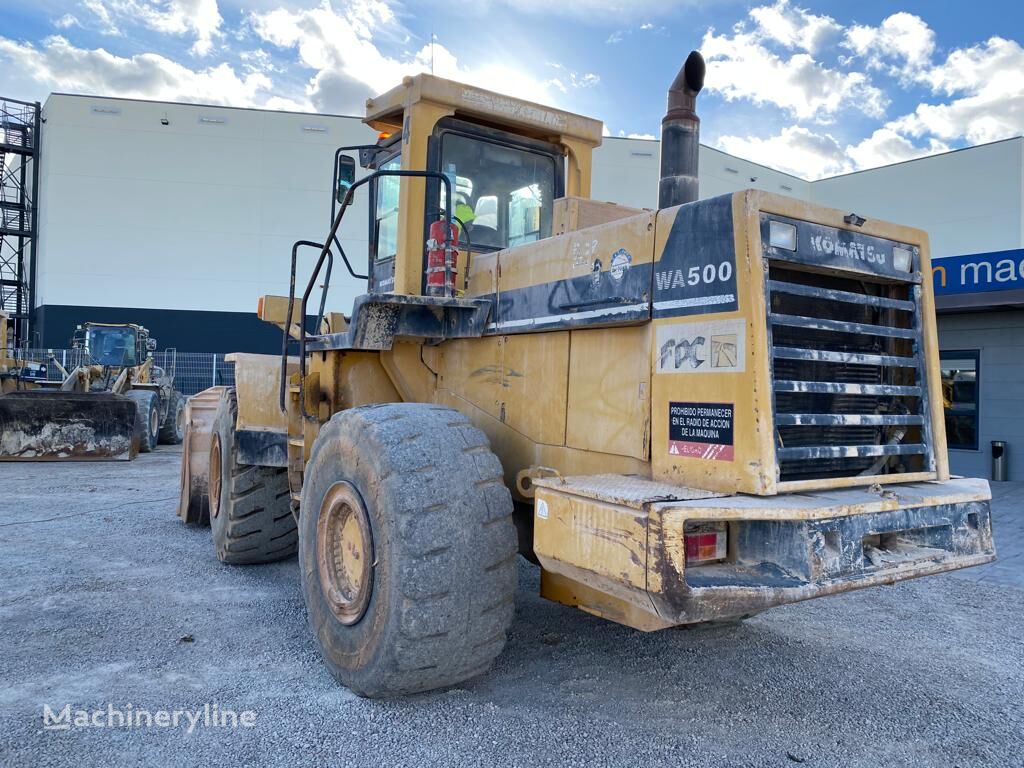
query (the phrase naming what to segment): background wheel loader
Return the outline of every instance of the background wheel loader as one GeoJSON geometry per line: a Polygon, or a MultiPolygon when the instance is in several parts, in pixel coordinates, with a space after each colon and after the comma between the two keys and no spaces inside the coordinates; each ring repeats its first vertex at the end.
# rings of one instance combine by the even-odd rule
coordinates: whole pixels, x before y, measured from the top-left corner
{"type": "Polygon", "coordinates": [[[189,523],[211,522],[217,556],[226,563],[267,562],[297,552],[308,617],[328,667],[338,680],[362,696],[400,695],[454,684],[484,671],[501,650],[513,615],[517,552],[540,564],[542,596],[644,631],[746,616],[778,605],[993,561],[988,483],[949,476],[927,235],[921,231],[753,190],[697,201],[698,121],[694,107],[705,76],[703,59],[693,52],[671,87],[663,127],[659,210],[641,210],[589,200],[591,153],[603,134],[598,121],[422,74],[367,102],[366,122],[382,133],[377,145],[338,150],[331,228],[321,243],[302,241],[293,248],[289,297],[261,297],[257,315],[283,329],[282,356],[235,355],[236,387],[207,390],[190,404],[179,513],[189,523]],[[370,195],[370,251],[366,276],[356,274],[336,235],[355,193],[370,195]],[[331,269],[336,257],[368,286],[346,317],[324,311],[331,269]],[[296,296],[296,252],[305,245],[320,253],[312,275],[296,296]],[[371,173],[355,180],[353,152],[371,173]]]}
{"type": "Polygon", "coordinates": [[[185,397],[174,388],[174,361],[168,371],[155,365],[151,353],[157,348],[147,329],[139,325],[87,323],[77,328],[71,345],[82,353],[81,363],[69,371],[53,358],[50,362],[64,377],[58,382],[27,375],[15,366],[0,396],[0,460],[34,460],[131,459],[139,452],[150,452],[159,442],[175,444],[183,441],[185,425],[185,397]]]}

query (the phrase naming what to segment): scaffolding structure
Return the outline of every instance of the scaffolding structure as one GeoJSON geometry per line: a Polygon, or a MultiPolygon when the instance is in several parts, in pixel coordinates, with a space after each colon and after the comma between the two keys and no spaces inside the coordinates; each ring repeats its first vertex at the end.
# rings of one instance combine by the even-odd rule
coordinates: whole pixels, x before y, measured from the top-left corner
{"type": "Polygon", "coordinates": [[[28,345],[33,340],[31,327],[36,268],[38,220],[39,152],[41,120],[41,104],[0,97],[0,309],[8,315],[9,342],[14,346],[28,345]]]}

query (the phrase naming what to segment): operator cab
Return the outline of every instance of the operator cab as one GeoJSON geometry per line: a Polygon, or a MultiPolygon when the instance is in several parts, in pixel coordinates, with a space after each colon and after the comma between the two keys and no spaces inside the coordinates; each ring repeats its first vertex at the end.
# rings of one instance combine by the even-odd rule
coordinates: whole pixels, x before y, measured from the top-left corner
{"type": "Polygon", "coordinates": [[[136,329],[130,326],[112,326],[86,325],[84,331],[84,347],[93,362],[100,365],[118,367],[131,367],[138,364],[137,354],[138,346],[136,329]]]}
{"type": "Polygon", "coordinates": [[[84,350],[93,364],[115,367],[133,367],[143,364],[148,354],[156,349],[156,340],[151,338],[147,329],[133,324],[122,325],[114,324],[86,323],[76,329],[71,347],[84,350]]]}
{"type": "MultiPolygon", "coordinates": [[[[368,293],[426,294],[426,256],[431,224],[446,219],[455,224],[459,255],[453,294],[461,294],[468,259],[474,254],[490,253],[552,236],[555,199],[570,194],[589,197],[590,153],[601,142],[601,122],[422,74],[405,80],[401,86],[367,103],[366,123],[382,132],[376,146],[360,147],[360,165],[372,171],[385,172],[369,181],[369,248],[368,293]],[[448,214],[445,185],[437,176],[445,175],[451,188],[453,215],[448,214]],[[396,171],[425,171],[435,176],[414,177],[386,175],[396,171]],[[407,266],[397,256],[410,254],[407,266]]],[[[349,161],[340,151],[335,176],[340,181],[345,175],[341,164],[349,161]]]]}

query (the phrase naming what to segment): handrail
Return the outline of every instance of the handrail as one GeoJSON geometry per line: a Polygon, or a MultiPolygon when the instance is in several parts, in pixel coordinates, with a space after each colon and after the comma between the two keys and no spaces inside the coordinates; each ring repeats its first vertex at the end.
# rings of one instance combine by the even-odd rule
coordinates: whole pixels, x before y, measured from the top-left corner
{"type": "MultiPolygon", "coordinates": [[[[297,253],[299,248],[304,246],[323,249],[323,244],[305,240],[299,240],[293,244],[291,260],[290,283],[286,316],[282,337],[281,366],[279,392],[279,407],[283,413],[286,409],[287,369],[287,359],[288,343],[292,318],[292,306],[294,301],[297,264],[297,253]]],[[[321,296],[320,319],[324,315],[326,298],[326,284],[321,296]]],[[[333,254],[330,254],[327,274],[329,278],[333,262],[333,254]]],[[[300,327],[304,327],[306,318],[304,311],[300,319],[300,327]]]]}
{"type": "MultiPolygon", "coordinates": [[[[331,253],[330,243],[335,239],[345,212],[351,202],[354,193],[357,188],[380,177],[391,176],[403,177],[436,178],[444,184],[446,196],[446,211],[452,212],[452,188],[451,181],[445,174],[435,171],[407,170],[378,170],[357,181],[350,187],[333,222],[332,226],[310,278],[303,295],[300,307],[301,318],[305,318],[308,300],[324,262],[331,253]]],[[[314,418],[315,414],[306,412],[304,383],[306,374],[306,330],[304,321],[300,326],[299,350],[300,382],[300,413],[305,418],[314,418]]],[[[445,251],[451,246],[451,227],[445,227],[445,251]]],[[[325,281],[322,298],[323,307],[329,282],[325,281]]]]}

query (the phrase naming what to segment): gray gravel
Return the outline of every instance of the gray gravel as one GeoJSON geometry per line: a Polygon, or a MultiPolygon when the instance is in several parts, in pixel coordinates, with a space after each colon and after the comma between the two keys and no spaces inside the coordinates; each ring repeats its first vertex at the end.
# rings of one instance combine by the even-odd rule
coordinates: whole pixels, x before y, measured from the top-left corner
{"type": "Polygon", "coordinates": [[[1023,765],[1024,592],[1013,585],[940,577],[776,609],[736,627],[642,634],[537,598],[537,570],[522,563],[517,614],[508,646],[491,673],[453,690],[390,702],[363,701],[336,684],[323,667],[305,621],[295,560],[270,566],[228,567],[216,562],[207,530],[187,530],[175,516],[179,453],[165,448],[130,463],[0,465],[4,501],[0,521],[0,760],[3,765],[208,764],[489,765],[534,765],[939,766],[1023,765]],[[257,714],[253,728],[76,728],[58,732],[42,730],[42,706],[79,708],[200,709],[206,704],[257,714]]]}

